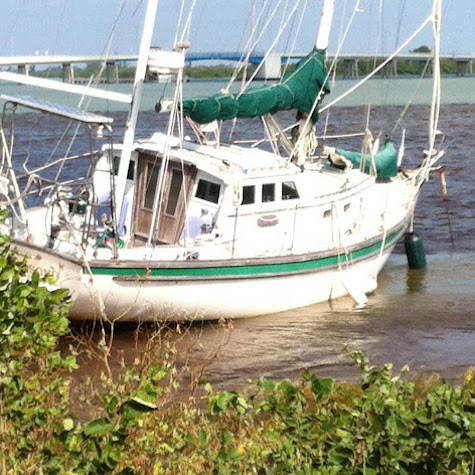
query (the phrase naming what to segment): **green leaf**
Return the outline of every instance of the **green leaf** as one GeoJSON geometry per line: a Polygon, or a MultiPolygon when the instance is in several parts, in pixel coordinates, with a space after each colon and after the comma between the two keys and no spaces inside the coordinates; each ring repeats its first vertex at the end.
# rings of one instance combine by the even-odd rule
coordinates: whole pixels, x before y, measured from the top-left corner
{"type": "Polygon", "coordinates": [[[459,432],[461,428],[459,424],[455,423],[455,422],[445,418],[444,418],[437,420],[434,425],[438,430],[439,431],[444,434],[450,436],[459,432]]]}
{"type": "Polygon", "coordinates": [[[277,386],[277,383],[273,381],[263,378],[262,377],[259,381],[258,385],[264,389],[264,390],[271,391],[275,390],[277,386]]]}
{"type": "Polygon", "coordinates": [[[223,435],[223,439],[224,443],[228,443],[234,439],[234,436],[232,432],[226,431],[223,435]]]}
{"type": "Polygon", "coordinates": [[[353,450],[343,447],[337,447],[330,450],[328,454],[328,461],[333,464],[338,465],[345,466],[346,464],[353,455],[353,450]]]}
{"type": "Polygon", "coordinates": [[[209,435],[202,429],[201,428],[198,432],[198,441],[199,445],[204,446],[208,443],[209,437],[209,435]]]}
{"type": "Polygon", "coordinates": [[[387,419],[386,424],[389,433],[394,436],[398,436],[400,435],[407,436],[410,431],[408,427],[404,422],[399,416],[393,414],[387,419]]]}
{"type": "Polygon", "coordinates": [[[121,451],[118,449],[113,449],[108,453],[108,457],[110,461],[114,462],[114,464],[115,464],[119,462],[122,455],[121,451]]]}
{"type": "Polygon", "coordinates": [[[4,281],[10,279],[10,277],[12,277],[14,273],[14,269],[12,268],[4,268],[2,272],[0,274],[0,281],[4,281]]]}
{"type": "Polygon", "coordinates": [[[157,409],[157,405],[154,402],[148,401],[144,399],[137,396],[131,398],[127,403],[131,408],[139,412],[149,412],[157,409]]]}
{"type": "Polygon", "coordinates": [[[317,395],[324,396],[329,394],[333,386],[334,382],[335,381],[331,378],[315,378],[312,382],[312,392],[317,395]]]}
{"type": "Polygon", "coordinates": [[[279,388],[282,392],[286,400],[288,401],[295,395],[297,391],[295,387],[290,381],[285,380],[280,383],[279,384],[279,388]]]}
{"type": "Polygon", "coordinates": [[[419,410],[416,414],[415,416],[416,420],[423,424],[430,424],[432,421],[432,417],[431,419],[428,415],[428,411],[426,410],[419,410]]]}
{"type": "Polygon", "coordinates": [[[108,433],[112,431],[115,427],[105,418],[100,418],[90,422],[86,424],[84,431],[87,435],[103,435],[108,433]]]}
{"type": "Polygon", "coordinates": [[[219,408],[224,411],[228,409],[229,405],[234,398],[236,396],[231,393],[226,392],[222,392],[217,395],[217,398],[216,403],[219,408]]]}

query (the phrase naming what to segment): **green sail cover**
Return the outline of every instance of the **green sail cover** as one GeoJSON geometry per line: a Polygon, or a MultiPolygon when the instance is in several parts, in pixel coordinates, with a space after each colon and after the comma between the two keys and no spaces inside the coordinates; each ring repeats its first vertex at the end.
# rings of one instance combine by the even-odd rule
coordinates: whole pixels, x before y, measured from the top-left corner
{"type": "MultiPolygon", "coordinates": [[[[186,117],[190,117],[195,123],[204,124],[217,120],[230,120],[236,118],[250,118],[289,109],[296,109],[303,112],[310,113],[313,107],[316,97],[322,89],[325,94],[330,92],[326,79],[327,74],[324,63],[325,51],[314,49],[311,53],[298,62],[295,70],[284,75],[280,83],[269,87],[254,88],[243,94],[216,95],[202,99],[189,99],[183,101],[183,112],[186,117]]],[[[318,118],[318,105],[312,115],[314,123],[318,118]]],[[[320,100],[324,97],[323,93],[320,100]]]]}
{"type": "MultiPolygon", "coordinates": [[[[397,175],[397,154],[393,144],[390,140],[387,140],[380,150],[374,157],[374,161],[376,168],[376,175],[380,178],[389,178],[397,175]]],[[[357,152],[351,152],[339,149],[336,149],[335,152],[351,162],[355,168],[359,168],[362,160],[362,155],[357,152]]],[[[369,155],[363,155],[364,165],[364,172],[370,174],[370,165],[371,161],[369,155]]]]}

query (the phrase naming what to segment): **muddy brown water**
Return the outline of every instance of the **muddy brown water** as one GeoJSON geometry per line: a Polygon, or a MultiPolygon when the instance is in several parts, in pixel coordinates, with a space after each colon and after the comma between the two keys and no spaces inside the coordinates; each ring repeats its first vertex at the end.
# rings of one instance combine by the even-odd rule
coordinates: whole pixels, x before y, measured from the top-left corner
{"type": "MultiPolygon", "coordinates": [[[[442,163],[445,167],[448,187],[448,201],[442,201],[437,176],[423,187],[415,218],[415,231],[423,238],[427,254],[427,269],[420,271],[408,270],[402,246],[398,246],[379,278],[379,286],[364,308],[356,308],[352,299],[344,298],[278,314],[262,316],[233,322],[233,328],[224,328],[216,323],[193,324],[182,329],[183,334],[170,337],[177,340],[178,362],[188,364],[190,381],[202,374],[217,388],[229,389],[243,385],[246,380],[264,376],[277,379],[297,376],[306,368],[318,374],[344,379],[354,379],[355,371],[347,355],[349,349],[362,349],[367,351],[373,363],[392,362],[398,369],[407,363],[413,371],[429,372],[436,371],[449,378],[459,378],[475,361],[475,118],[475,104],[442,106],[440,129],[455,139],[442,163]]],[[[132,361],[146,344],[151,328],[124,325],[115,327],[113,355],[132,361]]],[[[422,156],[422,148],[415,145],[428,129],[427,106],[419,105],[411,108],[401,123],[407,130],[406,155],[422,156]]],[[[328,123],[328,132],[360,130],[368,110],[364,107],[342,107],[333,110],[328,123]]],[[[390,132],[394,124],[404,111],[401,107],[393,106],[388,108],[376,107],[371,110],[371,127],[374,134],[390,132]]],[[[235,137],[244,139],[259,135],[259,121],[239,121],[235,137]]],[[[153,112],[142,112],[139,136],[146,136],[155,129],[159,121],[153,112]]],[[[37,153],[53,131],[46,121],[41,124],[46,131],[37,136],[32,147],[31,136],[22,142],[37,153]]],[[[80,378],[97,371],[101,366],[85,357],[80,378]]],[[[114,112],[118,124],[125,122],[125,113],[114,112]]],[[[360,147],[357,141],[347,140],[343,147],[360,147]]],[[[284,113],[284,123],[291,123],[294,115],[284,113]]],[[[394,135],[395,143],[400,143],[400,128],[394,135]]],[[[75,324],[73,328],[75,332],[83,331],[83,326],[75,324]]],[[[66,339],[62,344],[66,348],[72,340],[66,339]]]]}

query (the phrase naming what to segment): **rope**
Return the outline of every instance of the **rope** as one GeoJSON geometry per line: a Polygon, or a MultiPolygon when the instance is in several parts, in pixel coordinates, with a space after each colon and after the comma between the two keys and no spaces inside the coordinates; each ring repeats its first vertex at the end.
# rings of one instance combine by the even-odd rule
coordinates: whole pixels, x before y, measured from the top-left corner
{"type": "Polygon", "coordinates": [[[197,0],[193,0],[184,26],[180,40],[180,42],[181,42],[185,41],[185,37],[188,38],[190,33],[190,29],[192,16],[197,2],[197,0]]]}
{"type": "Polygon", "coordinates": [[[426,18],[426,19],[418,29],[404,42],[399,46],[399,48],[382,63],[377,67],[367,76],[360,81],[337,98],[326,105],[320,109],[320,113],[326,110],[334,105],[338,103],[345,98],[350,94],[360,87],[375,75],[387,64],[393,59],[419,34],[432,19],[432,14],[426,18]]]}
{"type": "MultiPolygon", "coordinates": [[[[254,50],[260,40],[266,31],[271,21],[279,8],[280,4],[282,0],[279,0],[279,2],[276,6],[271,14],[267,16],[267,20],[262,28],[256,28],[261,31],[256,40],[252,43],[252,36],[249,37],[245,47],[245,52],[254,50]]],[[[245,53],[243,53],[240,58],[239,63],[225,88],[224,89],[224,93],[228,93],[231,86],[237,78],[244,65],[243,61],[245,57],[245,53]]],[[[268,6],[270,0],[266,0],[261,10],[261,12],[256,22],[259,26],[264,12],[268,6]]]]}
{"type": "Polygon", "coordinates": [[[34,184],[38,185],[39,189],[41,186],[41,180],[39,176],[37,175],[30,175],[24,190],[19,195],[12,199],[8,199],[7,201],[0,201],[0,207],[12,206],[24,198],[28,194],[30,187],[34,184]]]}

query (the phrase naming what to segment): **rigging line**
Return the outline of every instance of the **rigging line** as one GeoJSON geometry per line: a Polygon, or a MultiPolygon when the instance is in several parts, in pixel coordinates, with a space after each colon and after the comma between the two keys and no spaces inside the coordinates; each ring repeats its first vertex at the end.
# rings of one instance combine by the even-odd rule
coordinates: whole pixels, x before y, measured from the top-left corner
{"type": "MultiPolygon", "coordinates": [[[[277,4],[271,14],[267,16],[266,20],[262,29],[258,26],[257,30],[260,30],[260,33],[253,43],[251,42],[252,38],[250,38],[246,44],[246,51],[250,51],[254,50],[257,45],[266,31],[277,12],[283,0],[279,0],[277,4]]],[[[227,94],[229,91],[229,87],[233,84],[243,67],[243,63],[240,66],[236,68],[234,74],[233,74],[224,90],[227,94]]],[[[266,0],[258,19],[256,23],[258,25],[260,25],[261,19],[269,1],[270,0],[266,0]]],[[[244,57],[244,53],[240,59],[240,63],[242,63],[244,57]]]]}
{"type": "MultiPolygon", "coordinates": [[[[303,8],[302,7],[302,11],[298,25],[296,31],[294,35],[294,39],[290,48],[289,50],[288,48],[288,41],[286,45],[285,51],[294,52],[296,47],[297,39],[298,35],[299,35],[308,6],[308,0],[305,0],[305,4],[303,8]]],[[[288,57],[285,63],[282,74],[282,78],[286,73],[290,63],[290,57],[288,57]]],[[[292,36],[293,26],[294,21],[293,23],[292,21],[292,26],[289,33],[291,37],[292,36]]]]}
{"type": "Polygon", "coordinates": [[[264,4],[261,9],[258,18],[256,22],[257,26],[256,30],[261,31],[254,43],[252,43],[253,39],[253,35],[248,37],[245,47],[246,53],[242,54],[237,67],[235,69],[228,83],[224,89],[225,92],[228,93],[230,87],[234,82],[237,78],[240,72],[244,66],[243,61],[248,51],[250,53],[257,45],[269,25],[270,21],[276,13],[277,10],[280,4],[276,6],[275,10],[273,11],[271,15],[266,15],[267,21],[261,29],[260,25],[265,11],[270,8],[269,0],[265,0],[264,4]]]}
{"type": "Polygon", "coordinates": [[[339,102],[360,87],[376,74],[389,62],[393,59],[423,30],[432,19],[432,13],[424,21],[408,39],[400,45],[398,49],[392,54],[382,63],[377,67],[368,75],[352,87],[346,91],[338,97],[325,106],[320,109],[320,113],[326,110],[339,102]]]}
{"type": "MultiPolygon", "coordinates": [[[[54,45],[58,45],[60,44],[61,30],[65,22],[64,23],[67,2],[63,1],[65,2],[62,2],[62,7],[60,13],[60,21],[58,21],[58,23],[55,36],[54,45]]],[[[52,53],[55,53],[54,49],[52,53]]]]}
{"type": "Polygon", "coordinates": [[[292,19],[294,15],[302,0],[298,0],[295,4],[286,21],[283,28],[281,29],[271,45],[268,49],[262,61],[258,66],[251,77],[243,90],[238,96],[238,97],[242,95],[254,79],[262,67],[264,63],[271,53],[278,42],[280,38],[288,24],[292,19]]]}
{"type": "MultiPolygon", "coordinates": [[[[251,53],[251,49],[246,49],[246,52],[242,67],[243,70],[240,85],[240,92],[244,89],[247,79],[248,70],[249,64],[249,60],[251,53]]],[[[249,33],[247,42],[246,47],[252,39],[254,32],[254,20],[255,12],[256,0],[252,0],[250,13],[249,18],[249,33]]],[[[232,139],[237,121],[237,117],[233,117],[231,128],[229,135],[229,140],[232,139]]]]}
{"type": "MultiPolygon", "coordinates": [[[[42,171],[56,165],[65,161],[75,160],[88,157],[92,155],[98,155],[101,150],[94,150],[92,153],[88,152],[71,156],[67,156],[57,159],[52,162],[48,163],[33,170],[25,170],[27,174],[37,174],[42,171]]],[[[42,178],[43,181],[47,178],[42,178]]]]}
{"type": "Polygon", "coordinates": [[[415,88],[414,88],[411,96],[408,102],[405,106],[398,119],[395,125],[391,131],[390,135],[393,136],[395,132],[400,125],[407,112],[411,106],[419,90],[420,85],[422,84],[422,80],[425,76],[431,61],[430,58],[425,64],[415,88]]]}
{"type": "Polygon", "coordinates": [[[101,57],[106,57],[109,53],[111,46],[113,38],[115,34],[118,23],[121,17],[126,4],[126,0],[122,0],[121,4],[119,6],[118,13],[117,13],[111,30],[107,39],[106,44],[103,49],[101,53],[101,57]]]}
{"type": "MultiPolygon", "coordinates": [[[[30,152],[32,147],[33,141],[37,138],[35,134],[31,134],[25,151],[26,155],[26,158],[23,163],[22,167],[26,170],[26,167],[29,162],[30,158],[30,152]]],[[[38,121],[40,114],[34,114],[34,122],[29,129],[33,130],[37,130],[38,122],[38,121]]]]}
{"type": "Polygon", "coordinates": [[[441,91],[440,78],[440,31],[441,9],[441,4],[440,0],[436,0],[433,5],[433,8],[431,16],[434,41],[433,68],[433,83],[431,107],[429,121],[429,141],[427,154],[422,163],[417,175],[420,184],[429,178],[429,176],[432,166],[443,156],[444,152],[438,151],[434,148],[436,137],[438,133],[438,127],[440,108],[441,91]]]}
{"type": "Polygon", "coordinates": [[[185,4],[185,0],[182,0],[181,2],[180,9],[178,17],[177,25],[174,38],[174,44],[176,44],[178,40],[178,35],[179,31],[181,28],[181,24],[183,20],[183,16],[185,4]]]}
{"type": "Polygon", "coordinates": [[[197,0],[193,0],[190,9],[189,14],[188,14],[184,28],[182,32],[182,35],[180,39],[181,42],[185,41],[185,37],[189,38],[191,23],[192,17],[196,6],[197,0]]]}
{"type": "MultiPolygon", "coordinates": [[[[94,76],[94,73],[89,80],[87,87],[97,86],[104,71],[106,67],[106,59],[109,53],[116,30],[120,19],[124,10],[126,4],[126,0],[122,0],[119,6],[118,11],[115,17],[113,25],[108,37],[106,44],[103,49],[100,56],[105,59],[100,62],[101,66],[94,76]]],[[[92,100],[92,98],[86,98],[84,94],[80,99],[78,103],[78,108],[83,108],[83,110],[88,110],[89,107],[92,100]]],[[[80,125],[81,124],[77,124],[76,131],[73,136],[73,141],[76,138],[80,125]]]]}
{"type": "MultiPolygon", "coordinates": [[[[69,130],[73,122],[74,121],[70,120],[64,129],[64,130],[61,136],[56,143],[53,149],[48,157],[46,161],[45,166],[49,167],[50,165],[50,161],[56,153],[61,143],[65,137],[69,130]]],[[[32,141],[30,141],[29,144],[27,159],[22,165],[22,167],[25,171],[27,173],[35,173],[35,171],[28,169],[27,164],[29,161],[30,154],[29,151],[32,141]]]]}
{"type": "MultiPolygon", "coordinates": [[[[13,49],[12,41],[14,34],[15,31],[21,15],[22,11],[24,11],[24,5],[26,1],[27,0],[21,0],[20,4],[17,3],[17,9],[14,15],[13,21],[12,21],[9,33],[6,37],[5,43],[2,46],[1,50],[5,51],[8,47],[9,42],[11,47],[13,51],[13,49]]],[[[11,53],[13,56],[13,52],[12,50],[11,53]]]]}
{"type": "MultiPolygon", "coordinates": [[[[249,18],[249,32],[248,39],[246,43],[246,52],[243,65],[242,66],[243,71],[240,89],[241,91],[245,87],[245,83],[246,83],[249,64],[249,59],[251,54],[251,50],[247,47],[251,41],[255,31],[254,26],[256,0],[252,0],[250,13],[249,18]]],[[[234,126],[234,121],[233,124],[234,126]]]]}
{"type": "Polygon", "coordinates": [[[285,2],[284,6],[282,10],[282,14],[278,31],[281,31],[283,25],[287,14],[287,9],[289,5],[289,0],[285,0],[285,2]]]}
{"type": "Polygon", "coordinates": [[[140,8],[144,2],[146,0],[139,0],[139,1],[136,7],[131,16],[132,18],[135,17],[135,16],[140,8]]]}
{"type": "MultiPolygon", "coordinates": [[[[106,44],[101,53],[101,55],[104,59],[101,63],[101,66],[94,79],[93,75],[88,83],[88,87],[95,86],[97,85],[103,72],[106,67],[106,63],[105,59],[108,56],[116,30],[126,4],[126,0],[122,0],[115,17],[113,25],[108,37],[106,44]]],[[[79,100],[78,107],[88,111],[92,98],[87,98],[83,95],[79,100]]],[[[72,136],[66,154],[67,157],[75,141],[80,129],[81,124],[78,123],[72,136]]],[[[64,161],[58,169],[55,179],[58,180],[64,166],[64,161]]],[[[71,121],[68,127],[72,125],[71,121]]]]}
{"type": "MultiPolygon", "coordinates": [[[[345,33],[343,29],[344,21],[340,21],[338,45],[342,45],[344,38],[345,33]]],[[[324,138],[327,134],[331,112],[328,108],[325,119],[324,132],[324,138]]],[[[334,89],[336,82],[336,78],[337,68],[330,66],[332,71],[332,75],[331,88],[334,89]]],[[[341,18],[343,19],[346,18],[346,13],[348,2],[349,1],[345,0],[343,6],[341,18]]],[[[337,50],[338,52],[338,47],[337,50]]]]}
{"type": "MultiPolygon", "coordinates": [[[[152,214],[149,234],[146,246],[151,250],[152,244],[156,244],[155,233],[158,226],[163,203],[164,191],[165,175],[168,171],[168,166],[170,159],[170,154],[172,145],[171,140],[177,117],[179,113],[179,105],[178,100],[180,92],[179,91],[179,87],[176,86],[173,100],[173,104],[168,123],[166,139],[159,175],[157,183],[152,210],[152,214]]],[[[179,75],[178,79],[181,79],[179,75]]]]}
{"type": "MultiPolygon", "coordinates": [[[[347,26],[343,35],[343,37],[338,47],[333,60],[327,73],[323,84],[325,84],[329,77],[331,72],[335,69],[337,58],[338,58],[342,48],[355,17],[357,13],[361,11],[359,7],[361,0],[355,0],[355,6],[347,26]]],[[[304,124],[304,128],[307,129],[309,126],[310,121],[313,114],[318,105],[323,93],[323,85],[316,97],[314,101],[311,109],[307,116],[304,124]]],[[[305,141],[305,136],[300,136],[294,146],[293,153],[294,155],[301,145],[302,141],[305,141]]],[[[319,114],[320,113],[329,108],[329,105],[319,110],[319,114]]]]}
{"type": "Polygon", "coordinates": [[[380,17],[379,26],[379,34],[380,38],[381,52],[385,52],[385,40],[386,38],[384,34],[385,29],[384,26],[384,0],[379,0],[379,19],[380,17]]]}
{"type": "Polygon", "coordinates": [[[397,28],[396,32],[396,36],[395,47],[399,43],[402,25],[403,24],[402,19],[404,15],[404,13],[406,9],[406,0],[403,0],[401,4],[400,4],[398,20],[397,28]]]}

